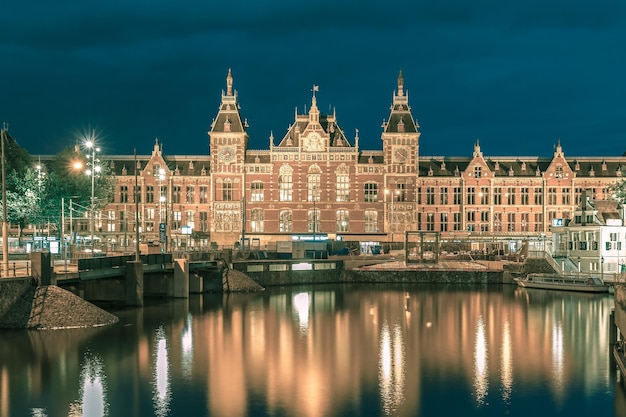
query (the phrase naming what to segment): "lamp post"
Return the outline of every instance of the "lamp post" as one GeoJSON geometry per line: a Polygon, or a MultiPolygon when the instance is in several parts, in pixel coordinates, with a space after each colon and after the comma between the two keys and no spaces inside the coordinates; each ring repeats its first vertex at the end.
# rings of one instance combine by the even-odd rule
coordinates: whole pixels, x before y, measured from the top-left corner
{"type": "Polygon", "coordinates": [[[604,258],[605,257],[601,256],[601,280],[604,281],[604,266],[603,268],[604,262],[604,258]]]}
{"type": "Polygon", "coordinates": [[[100,167],[96,163],[96,152],[100,152],[100,148],[96,146],[92,136],[92,139],[87,140],[84,144],[87,149],[90,150],[90,155],[88,155],[90,162],[90,168],[86,171],[87,175],[91,175],[91,188],[90,211],[90,237],[91,253],[93,257],[94,251],[94,237],[95,219],[94,215],[95,207],[95,178],[96,172],[100,172],[100,167]]]}

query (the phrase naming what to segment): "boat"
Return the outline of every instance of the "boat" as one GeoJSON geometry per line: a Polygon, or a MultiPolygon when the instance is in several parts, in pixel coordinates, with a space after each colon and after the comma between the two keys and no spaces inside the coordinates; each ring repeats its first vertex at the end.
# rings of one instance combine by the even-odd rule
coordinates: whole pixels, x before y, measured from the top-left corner
{"type": "Polygon", "coordinates": [[[568,275],[539,273],[529,273],[526,277],[517,279],[517,283],[520,287],[572,291],[586,292],[605,293],[609,293],[609,286],[601,279],[597,277],[581,275],[568,275]]]}

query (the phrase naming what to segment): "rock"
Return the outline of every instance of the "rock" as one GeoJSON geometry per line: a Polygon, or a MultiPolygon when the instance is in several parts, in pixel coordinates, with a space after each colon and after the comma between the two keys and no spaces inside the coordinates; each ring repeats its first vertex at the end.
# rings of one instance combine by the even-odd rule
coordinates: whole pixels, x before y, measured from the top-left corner
{"type": "Polygon", "coordinates": [[[0,328],[22,328],[43,330],[97,327],[118,323],[118,318],[112,314],[86,301],[74,294],[55,285],[33,287],[24,292],[22,296],[0,319],[0,328]]]}
{"type": "Polygon", "coordinates": [[[225,269],[222,276],[223,290],[225,292],[246,292],[263,291],[264,288],[253,280],[248,276],[240,271],[229,269],[225,269]]]}

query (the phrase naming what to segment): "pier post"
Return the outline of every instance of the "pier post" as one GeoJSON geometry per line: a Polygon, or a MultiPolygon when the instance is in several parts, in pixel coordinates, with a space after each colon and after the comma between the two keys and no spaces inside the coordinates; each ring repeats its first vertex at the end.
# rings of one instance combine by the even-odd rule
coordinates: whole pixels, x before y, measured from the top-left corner
{"type": "Polygon", "coordinates": [[[179,298],[189,298],[189,263],[187,259],[174,259],[174,297],[179,298]]]}
{"type": "Polygon", "coordinates": [[[126,284],[125,288],[126,298],[126,305],[131,306],[143,306],[143,289],[144,285],[143,278],[143,265],[141,261],[129,261],[126,263],[125,278],[126,284]]]}
{"type": "Polygon", "coordinates": [[[56,285],[56,277],[51,266],[50,259],[50,252],[31,252],[30,255],[32,274],[38,285],[43,286],[52,285],[56,285]]]}

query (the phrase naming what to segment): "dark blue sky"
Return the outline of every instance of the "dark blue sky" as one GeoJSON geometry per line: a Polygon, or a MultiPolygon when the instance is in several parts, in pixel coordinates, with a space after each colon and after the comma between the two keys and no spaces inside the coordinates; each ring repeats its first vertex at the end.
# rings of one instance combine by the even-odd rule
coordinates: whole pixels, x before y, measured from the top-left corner
{"type": "Polygon", "coordinates": [[[210,123],[217,112],[228,68],[232,69],[244,117],[248,119],[251,148],[267,149],[270,131],[279,140],[294,119],[294,109],[310,105],[311,85],[319,84],[318,105],[323,112],[335,108],[339,123],[352,141],[359,128],[362,149],[380,149],[381,122],[387,118],[399,68],[403,71],[414,116],[421,123],[421,155],[468,156],[477,137],[486,156],[550,156],[559,138],[567,156],[599,155],[618,156],[626,152],[626,2],[615,0],[585,1],[581,0],[469,1],[465,0],[409,1],[332,0],[285,2],[281,0],[182,1],[68,0],[26,2],[9,0],[0,6],[3,18],[0,27],[0,121],[8,121],[10,133],[33,154],[51,154],[74,142],[80,133],[93,128],[99,133],[105,153],[149,153],[157,136],[163,143],[166,154],[207,154],[210,123]]]}

